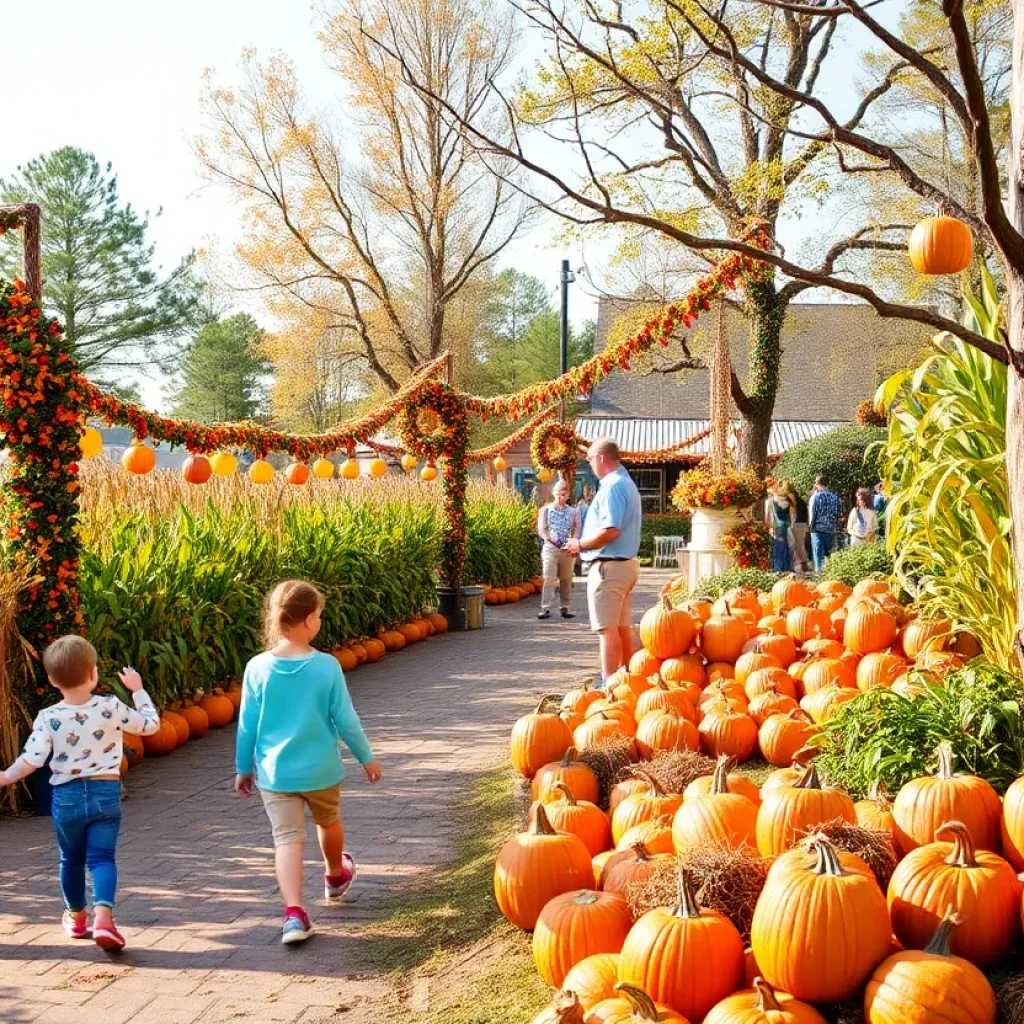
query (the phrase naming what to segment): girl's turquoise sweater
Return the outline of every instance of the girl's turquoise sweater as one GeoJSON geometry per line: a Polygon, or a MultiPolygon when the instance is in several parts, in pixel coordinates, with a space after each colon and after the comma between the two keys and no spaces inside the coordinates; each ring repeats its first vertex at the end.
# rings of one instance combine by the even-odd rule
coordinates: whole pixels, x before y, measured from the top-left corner
{"type": "Polygon", "coordinates": [[[283,658],[266,651],[251,660],[246,667],[236,740],[236,772],[246,776],[255,769],[259,788],[272,792],[309,792],[334,786],[345,776],[337,740],[342,740],[361,765],[369,764],[375,757],[354,708],[340,666],[334,656],[317,651],[301,658],[283,658]]]}

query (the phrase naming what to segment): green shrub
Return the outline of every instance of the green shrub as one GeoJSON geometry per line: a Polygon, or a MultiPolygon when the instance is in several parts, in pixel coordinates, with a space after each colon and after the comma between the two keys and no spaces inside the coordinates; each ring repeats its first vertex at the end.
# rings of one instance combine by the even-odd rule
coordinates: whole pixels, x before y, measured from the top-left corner
{"type": "Polygon", "coordinates": [[[870,544],[855,545],[840,549],[831,555],[824,564],[820,576],[821,580],[838,580],[851,587],[860,581],[876,574],[891,576],[893,572],[893,559],[882,543],[868,543],[870,544]]]}
{"type": "Polygon", "coordinates": [[[722,574],[704,579],[688,596],[718,598],[725,592],[743,585],[752,587],[760,592],[770,591],[774,584],[785,574],[772,572],[768,570],[732,568],[722,574]]]}
{"type": "Polygon", "coordinates": [[[888,435],[885,428],[850,426],[835,429],[791,448],[782,456],[773,469],[773,477],[790,481],[798,492],[806,497],[813,489],[815,477],[820,474],[825,476],[830,489],[845,499],[847,509],[857,489],[861,487],[872,487],[880,478],[879,460],[881,445],[888,435]]]}
{"type": "Polygon", "coordinates": [[[689,542],[691,521],[689,516],[681,513],[667,513],[644,515],[641,528],[641,537],[639,553],[639,558],[650,560],[653,556],[653,537],[658,536],[683,536],[685,544],[689,542]]]}
{"type": "Polygon", "coordinates": [[[1024,770],[1024,724],[1020,718],[1024,703],[1024,686],[1019,676],[978,658],[966,667],[946,678],[945,685],[929,685],[925,693],[909,698],[884,688],[869,691],[843,704],[822,728],[822,751],[816,762],[829,783],[845,789],[855,798],[866,796],[873,782],[881,781],[893,795],[910,779],[935,771],[935,751],[941,741],[950,743],[959,771],[982,776],[1001,792],[1024,770]]]}

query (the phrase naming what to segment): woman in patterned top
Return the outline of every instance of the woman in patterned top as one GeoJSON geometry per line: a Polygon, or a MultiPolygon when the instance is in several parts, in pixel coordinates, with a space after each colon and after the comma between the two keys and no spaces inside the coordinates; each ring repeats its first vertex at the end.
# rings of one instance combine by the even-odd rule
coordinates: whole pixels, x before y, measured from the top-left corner
{"type": "Polygon", "coordinates": [[[539,619],[550,618],[555,582],[559,582],[560,592],[561,615],[563,619],[574,618],[569,609],[571,599],[575,554],[565,550],[566,541],[579,535],[579,525],[575,511],[568,503],[569,488],[564,478],[559,480],[552,489],[552,501],[539,510],[537,526],[538,534],[543,541],[542,556],[542,568],[544,581],[539,619]]]}

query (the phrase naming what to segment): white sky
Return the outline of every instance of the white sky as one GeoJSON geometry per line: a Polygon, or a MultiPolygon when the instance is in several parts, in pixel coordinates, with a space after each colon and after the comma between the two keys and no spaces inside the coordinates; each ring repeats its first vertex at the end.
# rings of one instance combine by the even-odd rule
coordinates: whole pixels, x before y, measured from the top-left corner
{"type": "MultiPolygon", "coordinates": [[[[23,45],[4,38],[3,71],[8,101],[3,148],[0,152],[0,177],[41,153],[70,144],[94,153],[101,163],[111,162],[118,177],[121,198],[139,210],[164,211],[150,223],[159,263],[168,270],[193,248],[215,244],[218,251],[229,252],[238,233],[238,211],[223,191],[201,184],[189,142],[201,129],[198,99],[203,71],[214,68],[221,83],[237,81],[236,66],[242,49],[252,46],[265,53],[277,48],[293,58],[312,100],[326,104],[339,94],[336,78],[325,66],[314,32],[314,17],[310,4],[292,0],[34,0],[30,3],[0,0],[0,24],[16,28],[23,45]]],[[[517,266],[557,286],[561,258],[571,258],[573,268],[581,262],[580,253],[552,245],[558,225],[545,220],[506,251],[501,266],[517,266]]],[[[576,286],[569,291],[573,321],[596,315],[596,302],[576,286]]],[[[147,403],[160,408],[162,380],[140,381],[147,403]]]]}

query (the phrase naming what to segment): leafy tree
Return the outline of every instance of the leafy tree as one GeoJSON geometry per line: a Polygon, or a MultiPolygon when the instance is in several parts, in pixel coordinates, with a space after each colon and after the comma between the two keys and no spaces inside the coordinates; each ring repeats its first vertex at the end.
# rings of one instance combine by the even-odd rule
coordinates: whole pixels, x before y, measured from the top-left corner
{"type": "Polygon", "coordinates": [[[261,350],[264,334],[252,317],[246,314],[236,314],[226,319],[212,321],[201,328],[187,350],[182,368],[183,380],[174,397],[174,415],[210,423],[251,419],[259,414],[263,405],[262,378],[268,371],[268,364],[261,350]]]}
{"type": "MultiPolygon", "coordinates": [[[[172,274],[162,277],[154,263],[154,245],[147,241],[148,221],[119,199],[117,180],[109,163],[103,169],[92,154],[73,147],[65,147],[31,160],[7,179],[0,180],[0,203],[37,202],[43,212],[42,257],[44,307],[62,322],[85,372],[94,377],[115,376],[120,370],[151,365],[162,344],[178,339],[193,326],[193,306],[197,289],[190,272],[193,256],[186,257],[172,274]]],[[[16,268],[17,242],[5,239],[0,248],[0,271],[9,275],[16,268]]]]}
{"type": "Polygon", "coordinates": [[[773,469],[773,477],[791,482],[796,490],[806,497],[813,489],[815,477],[820,474],[825,476],[830,488],[844,499],[846,510],[850,509],[853,496],[859,487],[873,488],[881,477],[879,461],[882,446],[887,436],[886,428],[850,426],[835,429],[796,445],[786,451],[773,469]]]}

